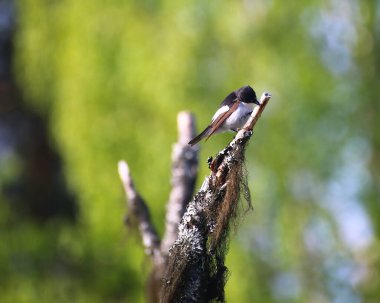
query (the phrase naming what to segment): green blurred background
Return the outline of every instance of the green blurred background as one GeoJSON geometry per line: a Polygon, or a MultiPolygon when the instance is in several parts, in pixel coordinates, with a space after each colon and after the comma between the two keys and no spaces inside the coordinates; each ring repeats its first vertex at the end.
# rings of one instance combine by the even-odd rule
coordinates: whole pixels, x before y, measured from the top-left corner
{"type": "MultiPolygon", "coordinates": [[[[258,95],[269,90],[273,97],[257,127],[246,156],[254,211],[247,214],[237,232],[233,236],[226,263],[231,272],[226,291],[228,302],[326,302],[343,303],[380,302],[380,122],[379,118],[380,72],[380,2],[372,0],[280,1],[251,0],[237,1],[176,1],[172,0],[108,1],[0,0],[0,298],[0,302],[144,302],[144,285],[150,265],[137,236],[124,228],[125,202],[116,167],[118,159],[127,159],[138,187],[150,206],[155,224],[162,235],[166,203],[170,187],[170,162],[171,146],[176,139],[176,114],[183,109],[196,113],[199,130],[206,126],[220,101],[231,91],[245,84],[253,85],[258,95]]],[[[232,138],[231,134],[217,135],[201,145],[199,184],[208,173],[206,158],[222,148],[232,138]]]]}

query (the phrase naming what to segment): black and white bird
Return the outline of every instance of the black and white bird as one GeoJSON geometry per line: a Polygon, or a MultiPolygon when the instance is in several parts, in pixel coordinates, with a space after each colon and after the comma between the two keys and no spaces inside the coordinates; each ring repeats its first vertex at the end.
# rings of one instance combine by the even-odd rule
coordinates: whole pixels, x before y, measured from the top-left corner
{"type": "Polygon", "coordinates": [[[254,104],[261,105],[257,99],[255,91],[248,85],[242,87],[231,93],[224,99],[219,108],[214,115],[209,126],[207,126],[205,130],[198,135],[189,142],[190,145],[194,145],[204,138],[208,139],[212,135],[218,133],[229,131],[237,132],[239,128],[242,128],[253,111],[254,104]]]}

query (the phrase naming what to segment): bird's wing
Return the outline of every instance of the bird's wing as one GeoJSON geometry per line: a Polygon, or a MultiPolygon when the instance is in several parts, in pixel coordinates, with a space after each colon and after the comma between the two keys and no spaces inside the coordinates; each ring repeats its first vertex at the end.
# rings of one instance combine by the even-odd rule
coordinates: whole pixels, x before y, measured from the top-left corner
{"type": "Polygon", "coordinates": [[[206,140],[214,133],[215,133],[223,123],[238,107],[240,103],[241,102],[237,99],[228,110],[221,114],[217,117],[215,117],[210,125],[211,129],[210,128],[210,132],[207,137],[206,140]]]}
{"type": "Polygon", "coordinates": [[[212,124],[215,120],[216,119],[222,115],[222,114],[226,112],[231,108],[227,105],[225,105],[221,107],[217,110],[212,118],[211,122],[212,124]]]}
{"type": "Polygon", "coordinates": [[[228,111],[237,98],[237,95],[234,91],[227,96],[225,98],[221,103],[218,110],[217,111],[212,118],[212,119],[211,123],[223,113],[228,111]]]}

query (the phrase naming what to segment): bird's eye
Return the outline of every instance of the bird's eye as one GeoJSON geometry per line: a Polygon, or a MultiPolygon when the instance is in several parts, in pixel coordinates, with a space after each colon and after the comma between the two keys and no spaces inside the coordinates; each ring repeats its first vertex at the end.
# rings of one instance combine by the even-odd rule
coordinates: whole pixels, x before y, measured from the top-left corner
{"type": "Polygon", "coordinates": [[[269,95],[269,93],[265,93],[265,96],[268,97],[269,95]]]}

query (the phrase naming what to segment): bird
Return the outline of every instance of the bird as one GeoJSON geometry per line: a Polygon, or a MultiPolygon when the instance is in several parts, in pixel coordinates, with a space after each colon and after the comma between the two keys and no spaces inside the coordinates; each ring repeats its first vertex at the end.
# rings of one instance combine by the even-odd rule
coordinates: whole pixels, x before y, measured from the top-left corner
{"type": "Polygon", "coordinates": [[[260,105],[255,92],[248,84],[228,94],[221,103],[219,109],[217,110],[212,118],[211,123],[198,135],[188,142],[189,145],[193,146],[206,137],[206,141],[214,134],[229,131],[237,132],[239,128],[243,127],[251,114],[255,105],[260,105]]]}

